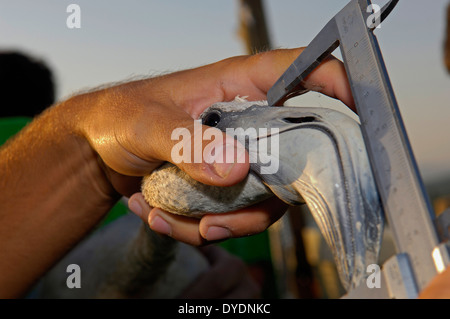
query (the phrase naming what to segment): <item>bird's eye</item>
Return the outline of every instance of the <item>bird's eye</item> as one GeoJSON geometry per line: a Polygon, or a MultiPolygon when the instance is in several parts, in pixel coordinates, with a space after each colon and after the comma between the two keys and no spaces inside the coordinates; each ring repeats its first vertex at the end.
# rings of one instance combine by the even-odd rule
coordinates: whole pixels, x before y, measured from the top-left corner
{"type": "Polygon", "coordinates": [[[217,112],[212,112],[208,114],[203,118],[203,124],[209,126],[214,127],[218,126],[217,125],[220,121],[220,114],[217,112]]]}

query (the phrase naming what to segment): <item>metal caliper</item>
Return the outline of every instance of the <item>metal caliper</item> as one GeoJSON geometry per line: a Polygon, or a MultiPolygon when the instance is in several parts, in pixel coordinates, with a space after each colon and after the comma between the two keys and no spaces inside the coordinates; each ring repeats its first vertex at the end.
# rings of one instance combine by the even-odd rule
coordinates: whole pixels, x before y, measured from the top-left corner
{"type": "Polygon", "coordinates": [[[351,0],[341,11],[332,18],[301,54],[289,67],[268,92],[268,104],[274,106],[280,105],[289,98],[306,92],[302,85],[305,78],[325,59],[336,49],[340,48],[361,124],[362,132],[387,222],[394,235],[396,253],[381,266],[381,279],[379,287],[369,288],[366,282],[347,293],[344,298],[416,298],[423,288],[450,263],[449,242],[450,210],[444,212],[440,217],[436,218],[423,184],[402,119],[400,112],[374,31],[377,25],[387,18],[399,1],[391,0],[376,13],[370,0],[351,0]]]}

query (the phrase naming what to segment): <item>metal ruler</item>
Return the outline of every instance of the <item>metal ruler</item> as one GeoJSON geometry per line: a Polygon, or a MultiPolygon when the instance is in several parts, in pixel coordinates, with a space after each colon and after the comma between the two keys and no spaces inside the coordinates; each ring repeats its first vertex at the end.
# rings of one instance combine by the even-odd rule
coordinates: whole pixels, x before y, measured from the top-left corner
{"type": "MultiPolygon", "coordinates": [[[[386,69],[378,42],[373,32],[376,26],[371,19],[377,17],[380,24],[394,8],[398,0],[389,1],[376,15],[370,0],[352,0],[327,24],[310,44],[292,64],[268,92],[268,104],[274,106],[282,104],[286,99],[305,92],[302,84],[305,78],[326,58],[338,47],[340,48],[360,120],[362,132],[386,217],[394,236],[398,255],[392,257],[382,268],[385,297],[398,298],[414,298],[448,263],[448,246],[442,245],[435,226],[435,217],[421,179],[386,69]]],[[[359,290],[367,290],[366,298],[372,294],[365,286],[359,290]]],[[[381,291],[372,291],[374,296],[379,296],[381,291]]],[[[355,297],[360,297],[362,293],[354,291],[355,297]]]]}

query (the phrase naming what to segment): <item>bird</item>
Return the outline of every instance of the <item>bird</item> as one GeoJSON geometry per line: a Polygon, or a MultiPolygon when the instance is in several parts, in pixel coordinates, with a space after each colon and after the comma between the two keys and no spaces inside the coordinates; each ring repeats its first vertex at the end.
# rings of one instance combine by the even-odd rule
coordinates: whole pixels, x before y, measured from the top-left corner
{"type": "Polygon", "coordinates": [[[250,172],[242,182],[230,187],[221,187],[202,184],[171,163],[167,163],[143,178],[142,193],[151,207],[158,207],[171,213],[198,218],[207,213],[223,213],[250,206],[275,195],[288,204],[294,206],[306,203],[332,253],[342,285],[348,291],[365,282],[367,265],[377,263],[384,226],[382,207],[358,121],[338,111],[320,107],[278,107],[268,106],[266,101],[248,101],[238,98],[233,101],[216,103],[205,110],[200,117],[201,123],[233,135],[249,152],[250,172]]]}

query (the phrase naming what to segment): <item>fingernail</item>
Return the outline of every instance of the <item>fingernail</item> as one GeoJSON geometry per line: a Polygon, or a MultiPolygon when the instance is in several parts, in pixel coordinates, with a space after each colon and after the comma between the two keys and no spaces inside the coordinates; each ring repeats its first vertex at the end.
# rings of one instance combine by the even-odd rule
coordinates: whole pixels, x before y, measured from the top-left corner
{"type": "Polygon", "coordinates": [[[128,204],[129,209],[139,217],[142,217],[142,208],[138,201],[134,200],[130,200],[128,204]]]}
{"type": "Polygon", "coordinates": [[[209,241],[221,240],[226,239],[231,237],[231,232],[227,228],[215,226],[210,226],[207,231],[205,235],[205,239],[207,239],[209,241]]]}
{"type": "Polygon", "coordinates": [[[226,144],[221,147],[216,148],[216,152],[215,152],[213,161],[211,161],[213,165],[214,170],[219,177],[225,178],[229,175],[234,165],[234,145],[230,144],[226,144]]]}
{"type": "Polygon", "coordinates": [[[172,232],[171,226],[161,217],[159,216],[155,216],[150,220],[149,225],[151,229],[161,234],[171,236],[172,232]]]}
{"type": "Polygon", "coordinates": [[[236,163],[245,163],[245,149],[242,147],[237,147],[234,143],[227,143],[223,145],[214,149],[214,155],[210,154],[208,156],[205,160],[207,163],[211,163],[214,170],[217,175],[225,179],[230,173],[236,163]]]}

